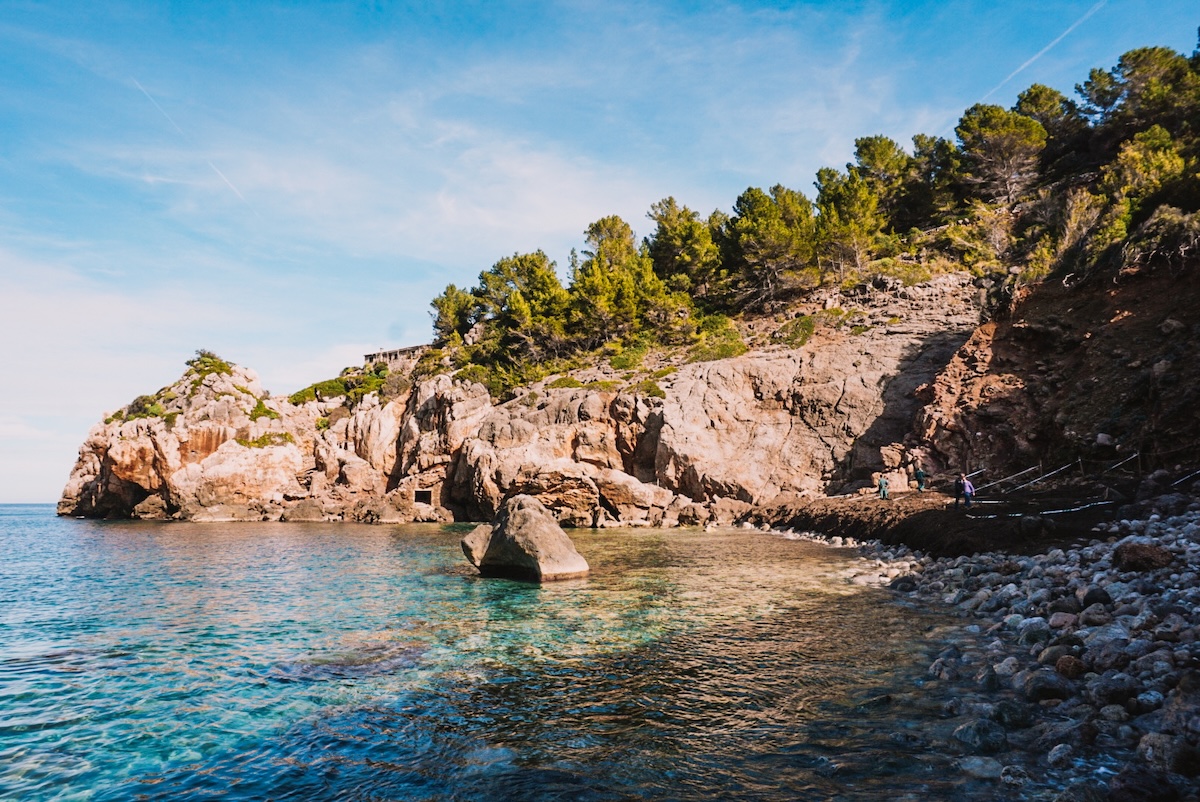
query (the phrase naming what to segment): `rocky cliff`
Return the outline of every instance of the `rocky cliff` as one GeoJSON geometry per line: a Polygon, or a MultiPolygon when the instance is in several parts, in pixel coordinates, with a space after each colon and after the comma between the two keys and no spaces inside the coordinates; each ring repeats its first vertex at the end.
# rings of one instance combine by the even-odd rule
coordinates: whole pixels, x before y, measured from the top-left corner
{"type": "Polygon", "coordinates": [[[1046,471],[1066,463],[1076,462],[1079,473],[1109,481],[1116,475],[1110,468],[1125,463],[1124,470],[1166,467],[1195,468],[1200,428],[1200,270],[1123,267],[1072,285],[1071,276],[1029,287],[1019,294],[1009,310],[978,328],[930,386],[921,389],[923,405],[915,431],[929,465],[988,468],[992,478],[1040,464],[1046,471]]]}
{"type": "Polygon", "coordinates": [[[450,373],[405,383],[389,398],[370,393],[352,405],[344,397],[296,403],[264,393],[254,372],[209,356],[192,360],[181,380],[109,417],[90,431],[58,507],[61,515],[198,520],[351,520],[384,522],[491,519],[504,499],[519,492],[536,496],[566,525],[665,525],[725,522],[779,497],[818,494],[887,470],[898,484],[921,449],[910,434],[921,398],[980,323],[976,289],[959,273],[911,287],[865,286],[846,294],[828,293],[746,329],[755,347],[743,356],[710,362],[667,364],[650,383],[635,377],[571,388],[549,380],[525,389],[503,404],[491,399],[483,385],[458,380],[450,373]]]}

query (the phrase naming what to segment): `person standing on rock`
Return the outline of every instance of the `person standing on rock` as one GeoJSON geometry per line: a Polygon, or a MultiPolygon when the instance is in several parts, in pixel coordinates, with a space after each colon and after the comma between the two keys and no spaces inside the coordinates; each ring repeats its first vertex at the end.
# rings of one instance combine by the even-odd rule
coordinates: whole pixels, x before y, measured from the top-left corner
{"type": "Polygon", "coordinates": [[[888,493],[889,483],[885,475],[881,475],[878,484],[879,499],[888,500],[888,493]]]}
{"type": "Polygon", "coordinates": [[[926,483],[927,473],[919,466],[917,466],[914,472],[914,478],[917,483],[917,488],[919,492],[924,492],[926,483]]]}
{"type": "Polygon", "coordinates": [[[975,489],[973,484],[965,474],[960,474],[959,478],[956,482],[956,501],[955,505],[957,508],[958,502],[958,496],[960,492],[964,502],[964,508],[969,509],[973,498],[975,494],[975,489]]]}

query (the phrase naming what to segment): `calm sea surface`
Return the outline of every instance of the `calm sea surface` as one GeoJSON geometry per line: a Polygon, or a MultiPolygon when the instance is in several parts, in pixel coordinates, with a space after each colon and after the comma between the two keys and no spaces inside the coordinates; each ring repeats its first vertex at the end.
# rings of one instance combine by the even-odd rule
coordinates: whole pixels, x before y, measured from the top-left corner
{"type": "Polygon", "coordinates": [[[952,758],[921,747],[920,732],[938,717],[934,701],[922,705],[913,689],[929,660],[923,631],[943,621],[896,604],[885,591],[850,586],[839,575],[855,556],[845,551],[762,533],[635,530],[570,533],[594,569],[590,579],[543,586],[474,577],[457,544],[468,527],[106,522],[56,519],[51,506],[0,506],[0,800],[255,799],[445,800],[806,799],[965,798],[952,758]],[[876,704],[872,700],[888,692],[907,694],[905,704],[876,704]]]}

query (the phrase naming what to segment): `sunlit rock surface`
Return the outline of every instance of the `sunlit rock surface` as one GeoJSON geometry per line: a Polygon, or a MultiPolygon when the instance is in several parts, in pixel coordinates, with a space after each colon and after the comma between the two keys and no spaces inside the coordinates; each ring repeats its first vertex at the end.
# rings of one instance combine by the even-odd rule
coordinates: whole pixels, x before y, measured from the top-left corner
{"type": "Polygon", "coordinates": [[[544,582],[585,577],[590,569],[588,563],[577,551],[552,514],[533,496],[519,495],[506,500],[493,524],[479,526],[462,540],[463,552],[484,576],[513,578],[544,582]]]}
{"type": "Polygon", "coordinates": [[[740,357],[681,365],[657,379],[661,394],[639,393],[636,382],[618,390],[534,386],[498,404],[481,384],[460,381],[447,374],[403,383],[404,389],[385,400],[371,393],[350,408],[340,397],[294,405],[285,397],[266,395],[253,371],[234,365],[228,371],[200,375],[192,368],[175,384],[158,392],[152,416],[112,418],[91,430],[59,503],[60,515],[197,520],[349,520],[373,522],[492,520],[507,496],[534,495],[564,526],[659,526],[725,524],[776,498],[820,494],[884,470],[899,490],[921,451],[907,438],[922,402],[915,390],[932,381],[978,324],[979,312],[966,275],[946,275],[918,287],[862,288],[853,297],[831,296],[823,302],[859,308],[861,325],[826,329],[799,348],[764,343],[740,357]]]}

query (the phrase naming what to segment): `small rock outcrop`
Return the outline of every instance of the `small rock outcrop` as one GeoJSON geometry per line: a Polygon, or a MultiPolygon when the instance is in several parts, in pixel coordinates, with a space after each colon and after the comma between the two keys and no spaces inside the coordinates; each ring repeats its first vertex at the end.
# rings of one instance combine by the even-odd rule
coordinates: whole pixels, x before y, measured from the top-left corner
{"type": "Polygon", "coordinates": [[[591,571],[588,563],[577,551],[554,517],[536,498],[526,495],[518,495],[506,500],[493,524],[479,526],[462,539],[462,548],[469,561],[485,576],[510,578],[543,582],[584,577],[591,571]]]}
{"type": "Polygon", "coordinates": [[[284,507],[309,494],[301,485],[305,467],[305,452],[311,452],[317,429],[313,412],[283,416],[281,402],[264,392],[254,371],[222,361],[213,355],[200,355],[178,381],[152,396],[143,396],[91,429],[58,506],[59,514],[93,517],[160,519],[174,518],[201,521],[278,519],[284,507]]]}

